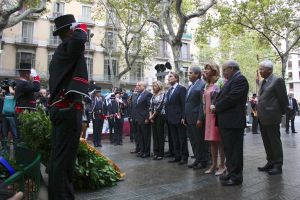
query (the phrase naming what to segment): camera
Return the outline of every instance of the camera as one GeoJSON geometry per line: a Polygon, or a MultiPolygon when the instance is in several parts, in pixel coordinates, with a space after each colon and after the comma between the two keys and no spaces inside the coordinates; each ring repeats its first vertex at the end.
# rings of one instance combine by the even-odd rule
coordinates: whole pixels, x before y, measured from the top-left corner
{"type": "Polygon", "coordinates": [[[15,80],[11,80],[6,78],[6,79],[0,82],[0,88],[4,90],[8,91],[10,86],[14,88],[16,85],[16,84],[15,80]]]}

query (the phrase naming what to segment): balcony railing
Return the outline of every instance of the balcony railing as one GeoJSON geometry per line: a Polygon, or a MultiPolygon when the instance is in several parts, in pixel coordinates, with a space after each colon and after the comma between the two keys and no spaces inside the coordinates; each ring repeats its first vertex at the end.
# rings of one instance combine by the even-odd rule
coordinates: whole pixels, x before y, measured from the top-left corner
{"type": "Polygon", "coordinates": [[[62,41],[58,38],[51,38],[50,40],[49,38],[48,45],[54,46],[58,46],[61,42],[62,41]]]}
{"type": "Polygon", "coordinates": [[[10,69],[0,68],[0,77],[12,77],[16,76],[16,71],[14,69],[10,69]]]}
{"type": "Polygon", "coordinates": [[[65,13],[59,12],[53,12],[52,15],[53,18],[55,18],[63,15],[65,13]]]}
{"type": "Polygon", "coordinates": [[[29,44],[37,45],[38,44],[37,40],[32,37],[18,36],[17,37],[16,35],[15,40],[16,43],[29,44]]]}
{"type": "MultiPolygon", "coordinates": [[[[128,77],[124,76],[126,77],[122,77],[120,81],[121,84],[135,84],[139,81],[144,81],[148,83],[148,84],[152,84],[153,80],[153,78],[149,77],[128,77]]],[[[97,74],[93,74],[95,75],[91,75],[90,78],[91,79],[97,82],[103,82],[112,83],[114,81],[113,76],[109,75],[105,75],[103,74],[101,75],[97,74]]]]}

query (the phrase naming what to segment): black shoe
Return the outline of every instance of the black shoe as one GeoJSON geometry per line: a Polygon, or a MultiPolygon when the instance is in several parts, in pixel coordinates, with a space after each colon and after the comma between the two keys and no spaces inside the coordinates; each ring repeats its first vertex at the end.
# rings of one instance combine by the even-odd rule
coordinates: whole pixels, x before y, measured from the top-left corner
{"type": "Polygon", "coordinates": [[[268,171],[273,168],[273,165],[272,164],[268,162],[265,166],[256,168],[260,171],[268,171]]]}
{"type": "Polygon", "coordinates": [[[227,181],[231,178],[229,177],[231,176],[224,174],[220,176],[219,179],[221,181],[227,181]]]}
{"type": "Polygon", "coordinates": [[[192,168],[200,163],[198,161],[194,161],[193,163],[188,165],[188,168],[192,168]]]}
{"type": "Polygon", "coordinates": [[[230,179],[221,182],[222,185],[225,186],[232,186],[241,185],[242,183],[242,181],[235,181],[229,178],[230,179]]]}
{"type": "Polygon", "coordinates": [[[146,158],[151,156],[148,154],[144,154],[140,157],[142,158],[146,158]]]}
{"type": "Polygon", "coordinates": [[[292,133],[296,134],[298,132],[294,131],[292,133]]]}
{"type": "Polygon", "coordinates": [[[282,174],[282,168],[280,167],[274,167],[268,171],[268,174],[271,175],[275,175],[282,174]]]}
{"type": "Polygon", "coordinates": [[[174,157],[174,154],[167,153],[163,156],[166,158],[170,157],[174,157]]]}
{"type": "Polygon", "coordinates": [[[183,165],[188,163],[188,161],[186,160],[182,160],[177,164],[179,165],[183,165]]]}
{"type": "Polygon", "coordinates": [[[180,162],[180,159],[172,159],[174,160],[169,160],[168,163],[173,163],[180,162]]]}
{"type": "Polygon", "coordinates": [[[101,147],[102,147],[102,144],[99,144],[96,146],[101,147]]]}
{"type": "Polygon", "coordinates": [[[153,156],[153,160],[157,160],[157,157],[159,156],[155,155],[153,156]]]}
{"type": "Polygon", "coordinates": [[[137,157],[141,157],[143,154],[140,152],[138,152],[137,155],[137,157]]]}
{"type": "Polygon", "coordinates": [[[132,150],[134,151],[130,151],[131,154],[138,153],[136,150],[132,150]]]}
{"type": "Polygon", "coordinates": [[[156,160],[162,160],[163,158],[164,157],[158,156],[156,160]]]}
{"type": "Polygon", "coordinates": [[[200,163],[196,165],[192,168],[195,169],[205,169],[207,166],[207,164],[200,163]]]}

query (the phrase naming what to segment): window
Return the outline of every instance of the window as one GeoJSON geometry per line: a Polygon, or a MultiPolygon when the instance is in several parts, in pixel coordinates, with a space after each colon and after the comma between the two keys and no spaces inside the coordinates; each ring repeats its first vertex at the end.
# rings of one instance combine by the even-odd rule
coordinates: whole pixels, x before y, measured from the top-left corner
{"type": "Polygon", "coordinates": [[[87,67],[89,79],[92,77],[93,71],[93,57],[88,55],[89,56],[85,56],[85,60],[87,64],[87,67]]]}
{"type": "Polygon", "coordinates": [[[288,69],[291,70],[292,68],[292,61],[288,61],[288,69]]]}
{"type": "Polygon", "coordinates": [[[19,69],[20,67],[20,63],[27,63],[31,65],[31,67],[35,67],[35,55],[34,53],[26,52],[17,52],[16,61],[16,69],[19,69]]]}
{"type": "Polygon", "coordinates": [[[130,74],[130,79],[135,81],[143,79],[141,78],[144,77],[144,68],[143,63],[139,62],[131,69],[130,74]]]}
{"type": "Polygon", "coordinates": [[[28,43],[32,43],[33,41],[33,22],[27,21],[23,21],[22,24],[22,35],[21,42],[28,43]]]}
{"type": "Polygon", "coordinates": [[[181,59],[186,60],[190,60],[190,44],[186,43],[182,43],[181,50],[181,59]]]}
{"type": "Polygon", "coordinates": [[[61,42],[60,38],[58,37],[60,36],[53,36],[53,33],[55,29],[55,26],[52,24],[50,27],[50,37],[49,44],[51,45],[55,45],[55,46],[60,44],[61,42]]]}
{"type": "Polygon", "coordinates": [[[293,84],[294,83],[289,83],[289,88],[291,92],[294,88],[293,85],[293,84]]]}
{"type": "Polygon", "coordinates": [[[105,48],[108,50],[114,50],[116,45],[115,39],[115,35],[113,31],[107,31],[106,33],[106,37],[105,48]]]}
{"type": "Polygon", "coordinates": [[[107,76],[108,76],[109,80],[111,75],[116,75],[118,71],[118,61],[116,59],[112,59],[112,63],[113,73],[111,73],[109,61],[109,59],[105,59],[104,62],[104,75],[107,76]]]}
{"type": "Polygon", "coordinates": [[[163,58],[167,58],[168,57],[167,46],[167,42],[164,40],[160,40],[159,52],[158,56],[163,58]]]}
{"type": "Polygon", "coordinates": [[[65,4],[61,2],[55,2],[54,5],[53,12],[53,16],[54,18],[60,16],[64,14],[64,10],[65,4]]]}
{"type": "Polygon", "coordinates": [[[90,20],[91,18],[91,7],[87,6],[82,6],[82,18],[90,20]]]}
{"type": "Polygon", "coordinates": [[[292,72],[288,72],[288,80],[292,80],[293,79],[293,75],[292,72]]]}
{"type": "Polygon", "coordinates": [[[108,12],[107,13],[107,25],[113,26],[114,24],[117,25],[118,25],[117,17],[114,11],[112,10],[108,12]]]}

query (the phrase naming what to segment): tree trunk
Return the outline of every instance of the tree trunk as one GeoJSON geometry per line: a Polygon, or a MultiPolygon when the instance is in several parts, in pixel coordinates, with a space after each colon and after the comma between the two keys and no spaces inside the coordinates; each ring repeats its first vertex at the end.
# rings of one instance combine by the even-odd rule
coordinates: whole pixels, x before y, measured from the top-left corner
{"type": "Polygon", "coordinates": [[[285,55],[281,57],[281,62],[282,66],[281,75],[284,80],[285,80],[285,76],[286,70],[288,59],[288,55],[285,55]]]}
{"type": "Polygon", "coordinates": [[[175,72],[181,75],[182,71],[181,69],[182,65],[181,59],[180,56],[181,46],[179,45],[171,45],[172,53],[173,55],[175,68],[174,69],[175,72]]]}

